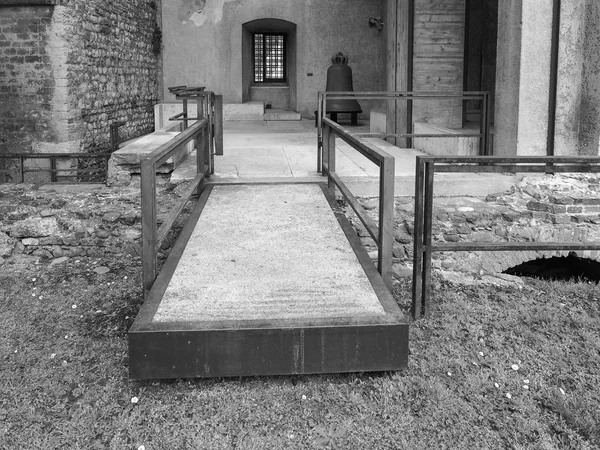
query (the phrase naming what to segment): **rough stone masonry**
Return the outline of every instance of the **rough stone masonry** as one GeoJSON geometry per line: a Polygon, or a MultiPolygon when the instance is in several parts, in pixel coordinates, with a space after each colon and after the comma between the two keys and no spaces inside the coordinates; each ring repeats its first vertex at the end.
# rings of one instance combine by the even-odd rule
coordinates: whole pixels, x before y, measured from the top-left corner
{"type": "MultiPolygon", "coordinates": [[[[438,197],[434,199],[433,242],[560,242],[595,243],[600,242],[600,180],[596,175],[572,174],[526,176],[508,191],[488,196],[484,199],[475,197],[438,197]]],[[[570,251],[531,251],[467,252],[434,252],[432,264],[434,269],[480,274],[497,274],[528,261],[556,256],[567,256],[570,251]]],[[[410,198],[397,198],[395,216],[394,272],[397,277],[412,276],[414,208],[414,200],[410,198]]],[[[358,219],[347,211],[356,230],[372,257],[376,259],[376,246],[358,219]]],[[[600,261],[600,251],[582,251],[576,253],[579,257],[600,261]]],[[[377,218],[377,199],[367,199],[362,204],[377,218]]]]}
{"type": "Polygon", "coordinates": [[[85,0],[47,0],[43,1],[23,0],[19,1],[1,0],[0,5],[0,128],[0,153],[58,153],[107,151],[109,147],[109,125],[117,120],[127,122],[119,131],[124,140],[153,131],[153,105],[157,102],[158,90],[160,39],[157,22],[157,13],[160,4],[153,0],[85,0]]]}

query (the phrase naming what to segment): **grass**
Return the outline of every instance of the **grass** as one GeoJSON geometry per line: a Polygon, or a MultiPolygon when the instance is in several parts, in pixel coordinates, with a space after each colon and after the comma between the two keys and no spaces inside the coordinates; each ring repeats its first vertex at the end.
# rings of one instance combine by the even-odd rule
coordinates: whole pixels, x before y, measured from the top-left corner
{"type": "MultiPolygon", "coordinates": [[[[409,368],[401,372],[336,375],[138,382],[128,381],[126,332],[141,302],[140,261],[116,257],[112,260],[83,258],[52,267],[45,263],[22,266],[5,264],[0,269],[0,449],[139,449],[259,449],[334,448],[345,449],[436,448],[592,449],[600,447],[600,289],[596,284],[526,281],[524,287],[472,286],[435,281],[432,316],[411,324],[409,368]],[[111,270],[102,276],[93,269],[104,265],[111,270]]],[[[393,293],[404,310],[409,311],[409,282],[400,282],[393,293]]]]}

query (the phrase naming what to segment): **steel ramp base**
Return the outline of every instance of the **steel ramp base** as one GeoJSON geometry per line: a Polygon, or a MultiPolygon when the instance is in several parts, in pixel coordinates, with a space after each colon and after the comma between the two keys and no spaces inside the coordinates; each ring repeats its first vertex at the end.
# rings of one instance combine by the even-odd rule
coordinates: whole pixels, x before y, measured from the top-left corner
{"type": "Polygon", "coordinates": [[[408,324],[352,228],[325,185],[285,184],[255,186],[207,186],[197,203],[129,332],[129,366],[131,379],[187,378],[390,371],[406,368],[408,356],[408,324]],[[251,223],[255,218],[242,208],[261,208],[261,203],[266,209],[258,213],[256,220],[262,231],[244,241],[249,232],[241,230],[238,237],[228,223],[237,221],[241,229],[244,225],[234,216],[239,213],[251,223]],[[328,234],[323,241],[315,240],[314,233],[303,228],[304,207],[319,210],[320,218],[306,217],[307,226],[314,222],[328,234]],[[243,248],[266,238],[262,245],[268,247],[253,264],[244,261],[243,248]],[[292,218],[285,209],[273,217],[269,216],[279,205],[297,212],[301,217],[292,218]],[[309,261],[302,262],[292,252],[305,245],[309,261]],[[290,272],[290,279],[281,281],[285,289],[278,284],[280,264],[290,272]],[[228,240],[232,248],[211,247],[211,241],[228,240]],[[258,206],[247,204],[263,194],[267,196],[258,206]],[[254,283],[248,285],[241,279],[247,271],[254,283]],[[219,207],[224,217],[211,215],[210,210],[219,207]],[[306,275],[310,280],[317,278],[306,287],[302,279],[306,275]],[[227,201],[240,195],[240,204],[227,201]],[[354,279],[343,278],[346,273],[355,273],[354,279]],[[194,250],[196,240],[204,245],[194,250]],[[317,255],[311,248],[311,244],[320,250],[317,255]],[[231,266],[234,259],[240,266],[231,266]],[[221,229],[223,236],[214,235],[221,229]]]}

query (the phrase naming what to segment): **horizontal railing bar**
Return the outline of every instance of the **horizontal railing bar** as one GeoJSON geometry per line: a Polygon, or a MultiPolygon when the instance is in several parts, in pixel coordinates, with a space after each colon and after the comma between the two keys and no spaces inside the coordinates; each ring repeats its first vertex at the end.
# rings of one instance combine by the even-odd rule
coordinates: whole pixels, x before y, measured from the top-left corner
{"type": "Polygon", "coordinates": [[[175,206],[169,212],[166,220],[164,220],[157,232],[157,238],[155,251],[158,251],[166,238],[173,225],[189,201],[191,196],[201,183],[205,182],[205,174],[207,170],[207,166],[205,166],[203,171],[197,174],[190,185],[185,190],[182,194],[181,200],[177,202],[175,206]]]}
{"type": "MultiPolygon", "coordinates": [[[[74,176],[82,174],[95,174],[104,173],[104,169],[79,169],[75,168],[71,169],[62,169],[40,168],[25,168],[21,171],[24,173],[39,173],[43,172],[45,173],[64,174],[64,176],[74,176]]],[[[9,169],[6,173],[12,173],[9,169]]]]}
{"type": "Polygon", "coordinates": [[[342,98],[351,97],[359,99],[375,99],[406,98],[411,99],[420,98],[425,99],[429,98],[444,99],[482,99],[488,93],[484,91],[450,92],[415,92],[405,91],[393,92],[371,91],[321,91],[319,94],[328,98],[334,98],[338,97],[342,98]]]}
{"type": "Polygon", "coordinates": [[[566,243],[544,242],[497,242],[493,243],[487,242],[478,242],[476,243],[438,243],[423,247],[423,252],[468,251],[489,251],[538,250],[600,250],[600,244],[582,243],[566,243]]]}
{"type": "Polygon", "coordinates": [[[184,118],[170,118],[169,121],[194,121],[198,119],[197,117],[189,117],[191,118],[186,117],[184,118]]]}
{"type": "Polygon", "coordinates": [[[17,159],[21,158],[28,159],[37,159],[52,158],[59,159],[78,158],[82,159],[84,158],[93,159],[103,157],[107,157],[111,155],[111,153],[105,153],[67,153],[63,154],[51,153],[38,153],[32,154],[28,153],[18,154],[0,154],[0,159],[17,159]]]}
{"type": "Polygon", "coordinates": [[[180,146],[187,144],[192,139],[205,127],[208,125],[208,119],[205,118],[195,123],[168,142],[167,142],[146,156],[141,160],[141,164],[147,161],[152,161],[156,163],[157,167],[159,166],[172,156],[180,146]]]}
{"type": "Polygon", "coordinates": [[[553,173],[583,172],[596,173],[600,172],[600,165],[562,165],[558,166],[536,165],[492,165],[488,166],[482,165],[448,166],[442,166],[434,165],[434,171],[440,173],[475,172],[490,172],[494,173],[515,172],[546,173],[546,172],[553,173]]]}
{"type": "Polygon", "coordinates": [[[395,134],[373,133],[356,133],[357,136],[364,137],[378,137],[382,138],[391,137],[397,137],[402,138],[406,137],[423,138],[431,138],[429,137],[438,138],[452,138],[471,137],[480,138],[484,135],[480,133],[474,134],[460,134],[452,133],[430,134],[412,134],[408,133],[402,134],[395,134]]]}
{"type": "Polygon", "coordinates": [[[360,152],[363,156],[367,157],[370,161],[379,166],[380,166],[384,158],[392,156],[376,147],[372,144],[359,138],[355,134],[348,131],[335,122],[327,118],[323,118],[323,123],[328,125],[336,135],[360,152]]]}
{"type": "Polygon", "coordinates": [[[334,173],[329,172],[329,169],[324,167],[324,170],[327,174],[334,182],[342,194],[359,218],[375,242],[378,244],[379,228],[375,221],[367,214],[365,210],[338,175],[334,173]]]}
{"type": "Polygon", "coordinates": [[[179,113],[169,118],[168,120],[174,120],[181,117],[186,116],[187,114],[186,112],[182,112],[180,113],[179,113]]]}
{"type": "Polygon", "coordinates": [[[460,157],[454,156],[419,156],[419,159],[425,162],[432,162],[436,164],[496,164],[500,163],[513,164],[533,163],[540,164],[556,164],[563,163],[567,164],[592,163],[600,163],[600,157],[592,156],[579,156],[575,157],[561,156],[521,156],[515,157],[493,156],[466,156],[460,157]]]}

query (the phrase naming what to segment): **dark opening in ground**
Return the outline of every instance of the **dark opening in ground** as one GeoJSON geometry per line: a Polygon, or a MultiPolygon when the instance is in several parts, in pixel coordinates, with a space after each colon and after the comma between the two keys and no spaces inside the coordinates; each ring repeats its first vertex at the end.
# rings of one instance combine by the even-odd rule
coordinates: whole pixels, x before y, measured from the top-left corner
{"type": "Polygon", "coordinates": [[[597,283],[600,282],[600,263],[586,258],[580,258],[573,253],[565,257],[555,257],[538,259],[527,262],[504,271],[505,274],[551,280],[555,280],[593,282],[597,283]]]}

